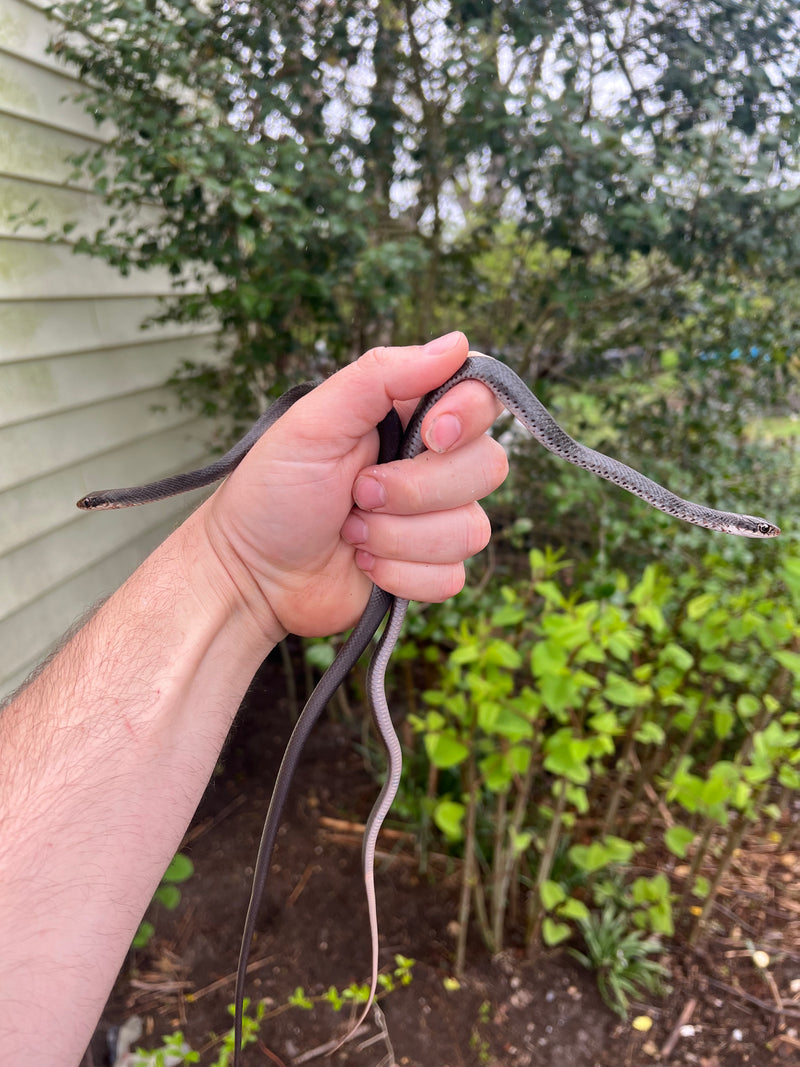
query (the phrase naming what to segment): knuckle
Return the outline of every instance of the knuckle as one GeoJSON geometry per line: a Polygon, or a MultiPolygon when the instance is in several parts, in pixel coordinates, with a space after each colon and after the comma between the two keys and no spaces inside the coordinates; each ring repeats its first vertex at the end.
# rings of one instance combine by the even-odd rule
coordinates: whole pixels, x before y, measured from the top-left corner
{"type": "Polygon", "coordinates": [[[503,482],[509,473],[509,461],[506,451],[499,442],[487,436],[483,439],[488,443],[487,456],[487,478],[494,489],[503,482]]]}
{"type": "Polygon", "coordinates": [[[442,575],[440,594],[437,598],[437,602],[441,602],[450,598],[458,593],[463,589],[466,578],[466,572],[463,563],[459,563],[447,568],[442,575]]]}
{"type": "Polygon", "coordinates": [[[419,591],[420,595],[416,598],[430,603],[440,603],[459,593],[464,587],[466,576],[464,564],[461,562],[452,564],[441,564],[429,567],[424,580],[424,586],[419,591]]]}
{"type": "Polygon", "coordinates": [[[357,362],[363,366],[373,363],[379,366],[385,366],[390,359],[391,350],[386,346],[375,346],[364,353],[360,356],[357,362]]]}
{"type": "Polygon", "coordinates": [[[485,511],[476,503],[472,522],[471,543],[471,551],[467,554],[471,555],[484,549],[488,544],[491,538],[491,523],[485,511]]]}
{"type": "Polygon", "coordinates": [[[423,513],[430,510],[431,502],[432,488],[427,470],[429,459],[428,453],[424,453],[418,458],[419,464],[414,459],[402,472],[402,491],[405,498],[405,506],[408,513],[413,514],[423,513]]]}

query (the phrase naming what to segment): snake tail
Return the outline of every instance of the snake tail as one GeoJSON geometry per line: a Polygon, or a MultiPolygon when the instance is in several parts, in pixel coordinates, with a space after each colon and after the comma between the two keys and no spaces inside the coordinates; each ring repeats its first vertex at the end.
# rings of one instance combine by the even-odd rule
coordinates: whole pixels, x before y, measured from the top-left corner
{"type": "Polygon", "coordinates": [[[300,756],[310,734],[328,703],[353,665],[365,650],[395,598],[374,585],[367,606],[353,631],[314,690],[299,717],[287,745],[275,782],[254,868],[250,900],[248,905],[238,961],[234,1002],[234,1067],[238,1067],[242,1041],[243,1009],[247,968],[258,912],[263,895],[280,820],[300,756]]]}
{"type": "Polygon", "coordinates": [[[396,797],[402,773],[402,748],[395,732],[386,730],[384,724],[391,721],[390,711],[385,693],[385,675],[392,652],[399,638],[408,606],[408,601],[395,597],[382,635],[369,664],[367,676],[367,691],[373,704],[372,710],[376,725],[386,748],[387,770],[385,781],[369,815],[362,842],[362,871],[367,902],[371,947],[371,983],[367,1000],[360,1014],[331,1054],[348,1041],[363,1023],[375,999],[379,968],[379,948],[377,907],[374,876],[374,866],[378,837],[383,823],[396,797]]]}

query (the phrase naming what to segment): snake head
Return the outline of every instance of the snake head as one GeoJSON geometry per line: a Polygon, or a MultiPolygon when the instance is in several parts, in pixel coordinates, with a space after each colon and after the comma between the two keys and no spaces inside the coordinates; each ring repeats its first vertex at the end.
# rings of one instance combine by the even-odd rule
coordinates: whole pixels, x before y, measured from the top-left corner
{"type": "Polygon", "coordinates": [[[743,520],[732,532],[745,536],[756,538],[770,538],[779,536],[781,532],[780,528],[771,522],[763,518],[753,516],[743,515],[738,517],[743,520]]]}
{"type": "Polygon", "coordinates": [[[115,509],[123,506],[109,501],[105,498],[105,492],[95,492],[86,495],[76,502],[76,507],[82,510],[106,510],[115,509]]]}

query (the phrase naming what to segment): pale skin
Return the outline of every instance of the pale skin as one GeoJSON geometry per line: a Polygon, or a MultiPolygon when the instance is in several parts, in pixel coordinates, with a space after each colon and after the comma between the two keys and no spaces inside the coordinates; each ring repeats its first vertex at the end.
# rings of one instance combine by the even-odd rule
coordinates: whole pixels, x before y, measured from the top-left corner
{"type": "Polygon", "coordinates": [[[262,439],[222,487],[149,557],[0,715],[0,1062],[46,1067],[78,1064],[143,913],[200,800],[242,697],[260,662],[287,633],[328,636],[354,624],[365,605],[373,581],[400,597],[431,602],[453,596],[464,583],[463,561],[488,542],[489,524],[477,501],[499,485],[508,471],[504,452],[485,432],[498,413],[497,403],[486,387],[466,381],[447,394],[427,416],[422,433],[430,451],[414,459],[376,467],[377,424],[393,403],[406,419],[420,395],[445,381],[467,357],[467,340],[459,332],[420,347],[374,349],[298,402],[262,439]]]}

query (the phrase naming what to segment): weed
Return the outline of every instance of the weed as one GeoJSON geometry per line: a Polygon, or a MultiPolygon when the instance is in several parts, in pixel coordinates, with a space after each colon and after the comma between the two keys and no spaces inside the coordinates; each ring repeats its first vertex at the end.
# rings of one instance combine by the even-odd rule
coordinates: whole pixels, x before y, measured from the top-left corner
{"type": "Polygon", "coordinates": [[[608,902],[600,913],[593,913],[579,921],[587,952],[570,949],[571,954],[588,968],[595,971],[600,992],[607,1005],[624,1019],[628,1015],[629,998],[645,991],[659,995],[667,990],[666,980],[668,973],[663,964],[650,957],[662,951],[661,940],[632,927],[630,915],[608,902]]]}

